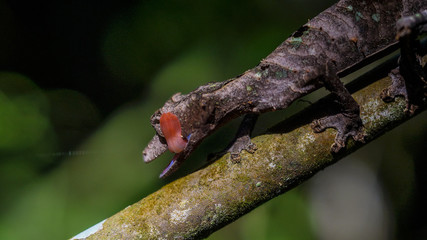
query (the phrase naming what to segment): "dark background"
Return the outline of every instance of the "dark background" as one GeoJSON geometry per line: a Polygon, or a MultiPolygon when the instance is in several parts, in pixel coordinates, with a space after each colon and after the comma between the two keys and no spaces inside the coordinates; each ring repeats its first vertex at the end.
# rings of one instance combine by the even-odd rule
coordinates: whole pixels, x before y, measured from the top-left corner
{"type": "MultiPolygon", "coordinates": [[[[332,4],[333,1],[175,1],[168,0],[146,1],[42,1],[0,1],[0,239],[62,239],[71,237],[158,189],[167,182],[156,178],[172,156],[168,153],[150,165],[142,164],[141,152],[154,133],[149,123],[149,116],[176,92],[188,92],[200,85],[212,81],[221,81],[233,77],[254,66],[303,23],[332,4]]],[[[212,236],[211,239],[333,239],[384,239],[421,238],[426,236],[425,209],[425,169],[426,117],[424,113],[339,163],[302,186],[266,204],[212,236]],[[353,198],[366,196],[367,205],[355,206],[347,199],[342,202],[326,201],[327,209],[321,199],[326,197],[336,200],[355,191],[360,186],[362,193],[353,198]],[[342,223],[350,215],[355,220],[342,227],[330,221],[331,234],[325,228],[324,209],[342,223]],[[317,193],[315,188],[332,174],[350,171],[328,185],[333,187],[317,193]],[[363,217],[350,210],[358,208],[375,210],[363,217]],[[333,183],[345,182],[349,179],[349,184],[336,187],[345,190],[336,192],[333,183]],[[359,182],[366,173],[371,181],[359,182]],[[334,227],[347,231],[342,237],[334,227]],[[353,169],[360,169],[351,179],[353,169]],[[358,225],[357,221],[370,223],[366,225],[358,225]]],[[[231,137],[238,123],[234,122],[206,141],[174,177],[178,177],[189,173],[202,165],[207,153],[220,150],[231,137]]],[[[262,117],[258,127],[258,133],[306,105],[297,103],[288,110],[262,117]]]]}

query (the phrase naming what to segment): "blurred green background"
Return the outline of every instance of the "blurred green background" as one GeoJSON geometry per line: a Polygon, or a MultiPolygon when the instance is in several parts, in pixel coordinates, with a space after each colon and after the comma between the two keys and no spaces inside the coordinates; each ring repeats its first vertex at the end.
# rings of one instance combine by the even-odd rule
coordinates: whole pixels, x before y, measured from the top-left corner
{"type": "MultiPolygon", "coordinates": [[[[207,153],[221,150],[238,125],[236,120],[207,140],[171,179],[161,180],[157,177],[173,155],[168,153],[149,165],[142,163],[141,152],[154,133],[149,123],[150,115],[176,92],[187,93],[201,84],[229,79],[254,66],[302,24],[332,4],[335,1],[295,0],[271,1],[180,1],[166,0],[44,1],[0,0],[0,239],[64,239],[69,238],[155,191],[168,182],[195,170],[204,164],[207,153]]],[[[303,185],[263,205],[234,223],[213,234],[209,239],[427,239],[425,183],[426,112],[424,113],[332,167],[325,170],[303,185]]],[[[307,105],[297,102],[289,110],[263,116],[257,127],[257,133],[307,105]]]]}

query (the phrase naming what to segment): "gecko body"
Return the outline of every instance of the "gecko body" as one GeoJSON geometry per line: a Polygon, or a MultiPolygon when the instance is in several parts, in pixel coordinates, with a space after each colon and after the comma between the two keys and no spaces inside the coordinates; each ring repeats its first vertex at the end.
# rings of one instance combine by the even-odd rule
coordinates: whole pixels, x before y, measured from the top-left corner
{"type": "MultiPolygon", "coordinates": [[[[332,127],[338,131],[332,151],[337,152],[344,147],[347,139],[351,137],[357,141],[363,141],[363,125],[359,116],[359,106],[338,78],[367,61],[376,54],[394,50],[397,46],[395,23],[403,16],[412,15],[427,7],[426,1],[418,0],[387,1],[383,0],[367,1],[342,0],[324,11],[301,27],[256,66],[237,77],[226,81],[206,84],[187,94],[176,94],[151,116],[151,123],[157,133],[143,152],[144,161],[149,163],[169,148],[160,126],[161,115],[170,112],[176,115],[180,123],[183,137],[192,134],[185,147],[172,161],[160,177],[165,177],[173,173],[204,139],[217,129],[232,119],[245,114],[258,114],[287,108],[294,101],[322,87],[326,88],[334,94],[342,112],[316,120],[311,124],[316,133],[332,127]]],[[[248,138],[246,146],[251,144],[248,138]]],[[[238,151],[246,147],[242,146],[238,151]]]]}

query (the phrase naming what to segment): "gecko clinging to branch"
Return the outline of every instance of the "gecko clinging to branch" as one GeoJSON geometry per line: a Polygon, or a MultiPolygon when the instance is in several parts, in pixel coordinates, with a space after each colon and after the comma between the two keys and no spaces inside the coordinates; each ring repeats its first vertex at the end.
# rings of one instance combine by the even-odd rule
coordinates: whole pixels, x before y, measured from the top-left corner
{"type": "MultiPolygon", "coordinates": [[[[414,15],[427,7],[427,1],[423,0],[380,0],[370,1],[342,0],[324,11],[301,27],[256,66],[237,77],[226,81],[206,84],[185,95],[176,94],[151,116],[151,124],[157,132],[143,152],[144,162],[150,162],[168,149],[176,153],[171,162],[159,177],[165,177],[173,173],[204,139],[221,126],[236,117],[248,114],[241,126],[241,130],[234,144],[229,149],[233,156],[238,156],[241,150],[255,151],[255,147],[250,141],[249,135],[258,114],[287,108],[294,101],[322,87],[327,89],[335,96],[341,112],[312,121],[312,127],[315,132],[320,132],[328,128],[334,128],[338,131],[331,152],[337,152],[344,148],[349,137],[357,141],[364,141],[363,125],[359,115],[359,107],[339,78],[370,62],[376,56],[390,52],[398,48],[398,41],[396,37],[396,23],[401,17],[414,15]]],[[[423,21],[422,17],[427,18],[427,13],[419,18],[423,21]]]]}

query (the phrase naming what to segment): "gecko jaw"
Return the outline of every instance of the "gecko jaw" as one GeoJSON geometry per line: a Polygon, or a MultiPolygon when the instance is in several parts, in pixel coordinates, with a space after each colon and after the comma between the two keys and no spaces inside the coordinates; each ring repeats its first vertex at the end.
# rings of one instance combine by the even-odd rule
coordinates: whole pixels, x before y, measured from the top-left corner
{"type": "MultiPolygon", "coordinates": [[[[176,153],[169,164],[163,171],[160,175],[159,178],[163,178],[162,179],[167,177],[173,173],[179,168],[182,163],[184,159],[179,159],[180,156],[182,152],[178,153],[176,153]]],[[[190,134],[185,138],[187,141],[187,146],[191,137],[191,134],[190,134]]]]}

